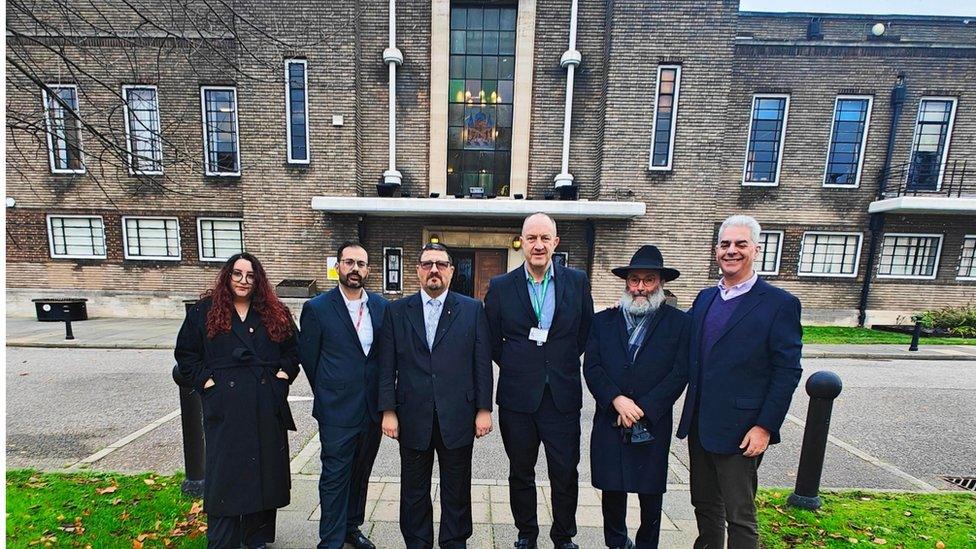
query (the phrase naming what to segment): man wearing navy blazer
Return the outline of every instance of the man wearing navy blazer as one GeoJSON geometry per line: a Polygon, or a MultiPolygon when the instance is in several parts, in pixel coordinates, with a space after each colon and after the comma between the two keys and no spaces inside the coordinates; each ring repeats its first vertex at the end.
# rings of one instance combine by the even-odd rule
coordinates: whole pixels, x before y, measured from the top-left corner
{"type": "Polygon", "coordinates": [[[578,465],[580,457],[580,412],[582,405],[581,367],[579,358],[585,347],[593,314],[593,304],[587,274],[553,263],[552,255],[559,242],[554,221],[547,214],[537,213],[526,218],[522,226],[521,243],[526,260],[522,266],[490,281],[485,303],[491,333],[492,355],[499,368],[497,403],[499,407],[499,423],[505,450],[510,462],[509,484],[511,509],[518,532],[515,548],[530,549],[537,546],[538,530],[535,469],[541,442],[545,449],[552,494],[553,524],[549,534],[557,549],[577,549],[572,540],[577,531],[575,518],[578,496],[578,465]]]}
{"type": "Polygon", "coordinates": [[[726,219],[721,226],[715,256],[723,275],[717,287],[701,290],[693,304],[689,367],[689,384],[677,436],[689,438],[691,494],[699,531],[695,548],[722,548],[727,530],[729,547],[733,549],[758,547],[755,499],[757,484],[757,471],[767,446],[780,442],[780,430],[801,375],[802,328],[800,322],[801,305],[796,297],[758,278],[752,266],[759,251],[760,224],[752,217],[737,215],[726,219]]]}
{"type": "Polygon", "coordinates": [[[449,253],[442,244],[427,244],[421,251],[417,271],[421,284],[421,291],[388,306],[381,337],[379,407],[383,411],[382,428],[384,434],[399,441],[401,461],[400,527],[407,549],[428,549],[434,546],[432,506],[430,497],[433,460],[436,452],[440,473],[441,521],[437,543],[443,548],[463,548],[473,531],[471,501],[472,452],[474,439],[490,433],[493,381],[489,333],[484,311],[479,301],[448,291],[454,270],[449,253]]]}
{"type": "Polygon", "coordinates": [[[604,536],[607,547],[618,549],[657,549],[659,541],[663,494],[666,490],[669,449],[672,432],[672,407],[687,383],[687,347],[690,330],[690,316],[665,303],[664,284],[680,276],[679,271],[665,266],[661,252],[655,246],[644,245],[635,253],[629,265],[612,269],[613,273],[626,281],[618,308],[610,308],[594,316],[585,353],[583,370],[587,384],[596,401],[590,449],[592,485],[602,491],[601,503],[604,521],[604,536]],[[636,535],[636,545],[628,538],[626,521],[627,493],[637,493],[640,504],[640,525],[636,535]],[[652,440],[640,439],[641,429],[647,430],[652,440]]]}
{"type": "Polygon", "coordinates": [[[378,361],[377,344],[388,301],[380,295],[364,290],[364,284],[369,274],[368,254],[360,243],[346,242],[337,250],[339,286],[308,301],[301,314],[300,357],[314,395],[313,416],[318,420],[321,445],[322,469],[319,484],[321,515],[319,528],[320,548],[340,549],[345,541],[357,549],[375,549],[374,545],[359,530],[364,521],[368,481],[381,439],[377,401],[378,361]]]}

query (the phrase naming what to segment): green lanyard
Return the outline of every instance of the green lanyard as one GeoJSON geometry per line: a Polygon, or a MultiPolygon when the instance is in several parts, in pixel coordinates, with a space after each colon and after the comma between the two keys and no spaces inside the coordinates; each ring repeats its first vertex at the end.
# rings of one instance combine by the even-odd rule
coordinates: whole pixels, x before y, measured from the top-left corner
{"type": "Polygon", "coordinates": [[[533,279],[532,284],[532,305],[537,318],[541,326],[542,316],[542,311],[543,309],[548,286],[551,276],[551,272],[548,270],[541,284],[541,297],[537,294],[536,289],[537,284],[533,279]]]}

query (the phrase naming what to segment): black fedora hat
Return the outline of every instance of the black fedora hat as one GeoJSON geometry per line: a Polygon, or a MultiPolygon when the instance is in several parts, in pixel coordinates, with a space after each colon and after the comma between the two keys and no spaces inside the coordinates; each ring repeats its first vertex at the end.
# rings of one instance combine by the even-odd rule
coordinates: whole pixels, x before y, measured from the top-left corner
{"type": "Polygon", "coordinates": [[[640,247],[633,256],[629,265],[612,269],[612,273],[621,278],[627,279],[630,271],[640,269],[655,270],[659,271],[663,280],[667,282],[675,279],[680,276],[680,272],[676,269],[665,267],[662,254],[656,246],[650,245],[645,245],[640,247]]]}

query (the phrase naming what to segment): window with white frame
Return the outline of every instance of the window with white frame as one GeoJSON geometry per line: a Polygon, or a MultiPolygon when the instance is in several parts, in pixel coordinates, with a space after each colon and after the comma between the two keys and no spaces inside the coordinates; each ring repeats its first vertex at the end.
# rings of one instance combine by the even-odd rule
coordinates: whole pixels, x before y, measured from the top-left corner
{"type": "Polygon", "coordinates": [[[831,187],[858,187],[862,169],[862,165],[872,106],[872,96],[840,96],[836,99],[824,181],[824,185],[831,187]]]}
{"type": "Polygon", "coordinates": [[[789,95],[755,95],[753,99],[751,120],[749,132],[743,178],[743,185],[774,186],[778,184],[789,104],[789,95]]]}
{"type": "Polygon", "coordinates": [[[179,228],[178,218],[142,217],[123,217],[123,231],[124,255],[126,259],[145,260],[179,260],[181,256],[179,228]]]}
{"type": "Polygon", "coordinates": [[[912,148],[907,185],[910,190],[939,190],[947,157],[946,152],[950,142],[956,104],[956,98],[924,98],[920,99],[912,148]]]}
{"type": "Polygon", "coordinates": [[[160,126],[160,119],[157,90],[156,86],[124,86],[123,91],[125,111],[128,153],[130,172],[134,174],[163,174],[162,153],[162,142],[160,126]]]}
{"type": "Polygon", "coordinates": [[[306,164],[310,162],[309,149],[309,143],[307,82],[307,60],[289,60],[285,62],[286,94],[286,108],[287,159],[289,163],[306,164]]]}
{"type": "Polygon", "coordinates": [[[41,90],[45,113],[46,134],[49,156],[49,163],[52,173],[85,173],[85,168],[82,155],[81,138],[81,126],[78,102],[78,88],[73,85],[48,85],[49,90],[41,90]]]}
{"type": "Polygon", "coordinates": [[[761,231],[758,243],[761,247],[759,254],[755,263],[755,269],[758,274],[771,276],[779,274],[780,262],[784,232],[782,231],[761,231]]]}
{"type": "Polygon", "coordinates": [[[966,280],[976,280],[976,235],[965,235],[962,246],[957,274],[957,279],[966,280]]]}
{"type": "Polygon", "coordinates": [[[672,163],[681,69],[679,65],[660,65],[657,70],[657,89],[654,106],[654,113],[652,123],[652,140],[650,164],[649,169],[654,170],[670,170],[672,163]]]}
{"type": "Polygon", "coordinates": [[[882,278],[908,278],[935,279],[941,250],[942,235],[901,234],[886,234],[883,240],[882,249],[879,264],[878,276],[882,278]]]}
{"type": "Polygon", "coordinates": [[[239,176],[241,171],[239,145],[237,97],[236,88],[230,87],[202,87],[201,92],[201,99],[203,123],[205,167],[205,173],[209,176],[239,176]]]}
{"type": "Polygon", "coordinates": [[[856,277],[859,260],[861,241],[861,233],[815,232],[804,232],[801,247],[798,274],[802,276],[856,277]]]}
{"type": "Polygon", "coordinates": [[[198,218],[199,249],[201,261],[225,261],[228,257],[244,251],[243,238],[243,220],[234,218],[198,218]]]}
{"type": "Polygon", "coordinates": [[[106,244],[103,220],[100,216],[48,215],[47,220],[51,258],[81,258],[102,259],[106,258],[106,244]]]}

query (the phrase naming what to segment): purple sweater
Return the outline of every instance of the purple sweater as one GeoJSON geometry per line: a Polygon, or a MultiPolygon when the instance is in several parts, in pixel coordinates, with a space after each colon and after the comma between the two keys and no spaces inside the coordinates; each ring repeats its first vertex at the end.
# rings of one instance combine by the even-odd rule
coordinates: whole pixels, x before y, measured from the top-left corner
{"type": "Polygon", "coordinates": [[[703,322],[700,340],[700,348],[696,408],[694,416],[697,420],[697,410],[701,405],[701,396],[703,372],[706,366],[708,357],[712,349],[735,310],[746,294],[740,295],[727,301],[722,299],[720,293],[716,292],[715,297],[709,305],[703,322]]]}

